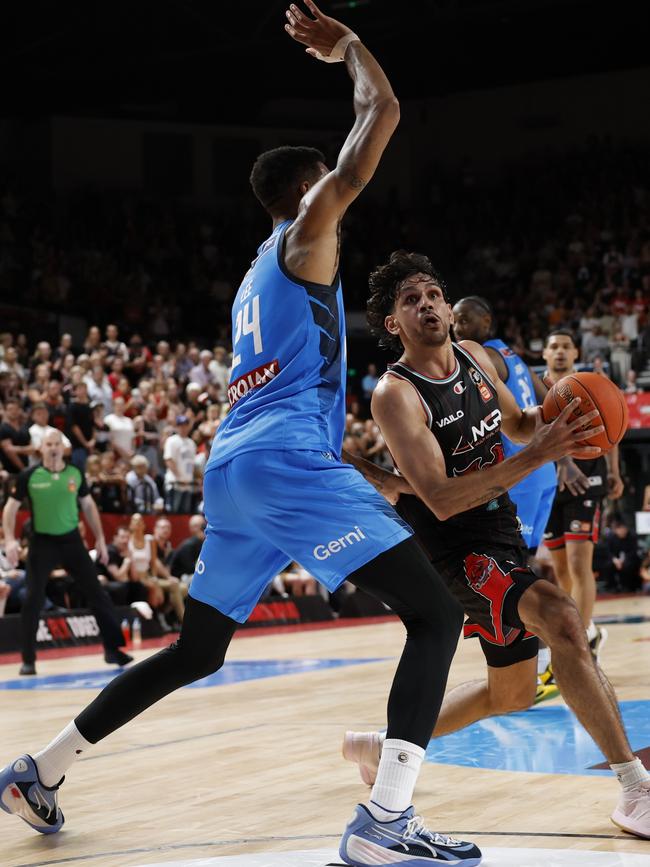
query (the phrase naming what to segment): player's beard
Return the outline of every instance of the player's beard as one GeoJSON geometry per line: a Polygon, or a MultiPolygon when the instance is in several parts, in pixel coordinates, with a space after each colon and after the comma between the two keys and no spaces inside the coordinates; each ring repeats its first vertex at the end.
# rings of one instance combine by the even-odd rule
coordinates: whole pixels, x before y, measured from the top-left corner
{"type": "Polygon", "coordinates": [[[423,342],[428,346],[433,347],[438,347],[445,344],[450,337],[451,331],[451,325],[449,325],[445,331],[444,327],[433,331],[425,330],[423,342]]]}

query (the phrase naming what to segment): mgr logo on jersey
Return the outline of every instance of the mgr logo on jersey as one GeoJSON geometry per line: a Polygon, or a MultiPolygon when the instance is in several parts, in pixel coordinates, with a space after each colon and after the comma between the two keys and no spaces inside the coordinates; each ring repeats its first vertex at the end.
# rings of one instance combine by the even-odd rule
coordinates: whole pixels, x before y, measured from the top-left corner
{"type": "Polygon", "coordinates": [[[461,436],[452,453],[452,457],[471,451],[477,446],[499,433],[500,428],[501,418],[501,413],[499,409],[495,409],[484,417],[477,426],[472,423],[471,432],[471,439],[461,436]]]}

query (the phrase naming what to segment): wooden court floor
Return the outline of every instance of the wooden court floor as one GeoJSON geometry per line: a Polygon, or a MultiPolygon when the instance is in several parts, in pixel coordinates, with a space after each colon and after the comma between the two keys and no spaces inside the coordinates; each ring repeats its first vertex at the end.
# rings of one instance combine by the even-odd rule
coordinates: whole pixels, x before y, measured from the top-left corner
{"type": "MultiPolygon", "coordinates": [[[[53,865],[120,867],[272,851],[334,849],[355,804],[368,796],[353,766],[341,759],[340,746],[344,730],[383,728],[387,692],[404,637],[399,621],[276,635],[236,637],[228,657],[230,661],[383,660],[176,692],[104,741],[70,769],[60,797],[67,824],[53,837],[39,836],[19,820],[0,812],[0,866],[5,867],[43,867],[53,865]]],[[[416,791],[415,804],[432,829],[464,836],[485,847],[519,847],[647,854],[650,866],[650,843],[626,835],[608,820],[619,790],[613,777],[513,771],[424,763],[416,791]]],[[[0,688],[1,764],[46,744],[98,690],[94,689],[12,690],[0,688]]],[[[650,597],[599,601],[596,615],[635,615],[641,622],[611,623],[602,665],[623,701],[650,700],[650,597]]],[[[477,641],[462,641],[450,674],[450,686],[480,676],[485,668],[477,641]]],[[[100,655],[82,655],[71,658],[38,660],[39,676],[106,670],[100,655]]],[[[3,664],[0,656],[0,681],[16,678],[17,664],[3,664]]],[[[559,698],[547,705],[564,704],[559,698]]]]}

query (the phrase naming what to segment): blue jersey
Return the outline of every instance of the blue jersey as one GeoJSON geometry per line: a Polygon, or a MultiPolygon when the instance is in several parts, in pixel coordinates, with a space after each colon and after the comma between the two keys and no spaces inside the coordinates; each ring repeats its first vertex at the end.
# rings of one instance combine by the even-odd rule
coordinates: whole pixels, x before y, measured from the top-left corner
{"type": "MultiPolygon", "coordinates": [[[[522,409],[531,408],[537,405],[533,381],[528,367],[522,359],[515,353],[500,339],[491,339],[482,344],[486,347],[492,347],[500,354],[508,370],[508,376],[505,383],[515,398],[516,402],[522,409]]],[[[546,487],[553,485],[556,481],[555,465],[551,462],[534,471],[516,486],[528,487],[532,485],[546,487]]],[[[502,432],[502,436],[505,458],[509,457],[520,451],[524,446],[510,441],[502,432]]]]}
{"type": "Polygon", "coordinates": [[[284,221],[260,247],[238,290],[232,309],[233,359],[228,394],[231,409],[217,430],[205,471],[229,461],[236,454],[257,450],[310,450],[331,452],[339,459],[344,435],[346,363],[345,322],[341,287],[338,275],[331,286],[303,282],[287,273],[283,260],[284,235],[292,221],[284,221]]]}

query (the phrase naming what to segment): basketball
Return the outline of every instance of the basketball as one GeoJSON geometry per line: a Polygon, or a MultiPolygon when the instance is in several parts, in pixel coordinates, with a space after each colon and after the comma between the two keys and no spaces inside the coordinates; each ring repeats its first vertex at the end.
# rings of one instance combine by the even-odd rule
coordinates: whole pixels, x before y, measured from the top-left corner
{"type": "Polygon", "coordinates": [[[555,419],[569,402],[576,397],[581,397],[581,403],[572,415],[573,419],[597,409],[601,418],[596,417],[590,422],[590,427],[604,426],[605,430],[583,441],[580,445],[601,447],[603,453],[607,452],[623,438],[628,425],[628,409],[623,393],[617,385],[605,376],[590,372],[578,372],[564,377],[553,385],[545,397],[542,407],[543,420],[548,423],[555,419]]]}

